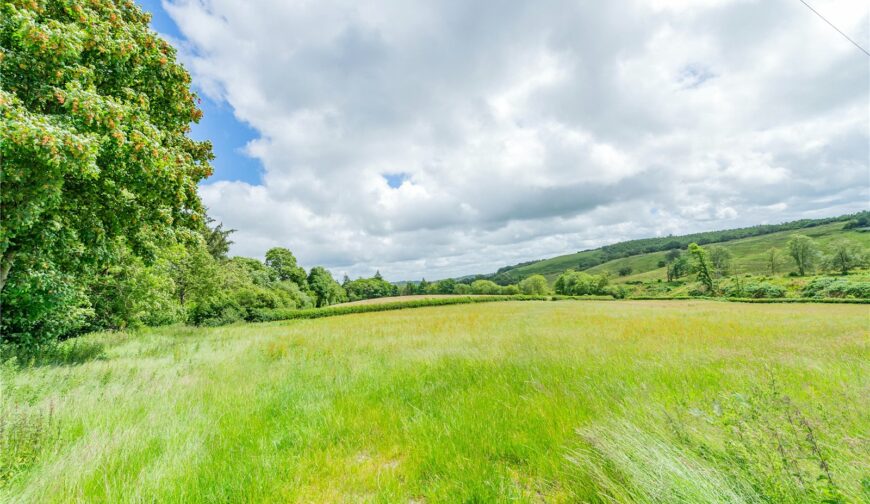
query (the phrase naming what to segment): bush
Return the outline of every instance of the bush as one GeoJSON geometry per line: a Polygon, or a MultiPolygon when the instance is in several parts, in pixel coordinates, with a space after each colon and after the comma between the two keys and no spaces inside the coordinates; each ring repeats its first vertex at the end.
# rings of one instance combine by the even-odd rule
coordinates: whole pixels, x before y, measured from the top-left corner
{"type": "Polygon", "coordinates": [[[751,298],[755,299],[772,298],[784,298],[786,294],[786,289],[780,286],[766,282],[759,282],[742,285],[737,284],[727,287],[724,292],[725,296],[735,298],[751,298]]]}
{"type": "Polygon", "coordinates": [[[515,295],[520,294],[520,291],[517,285],[513,284],[501,287],[500,292],[500,294],[505,295],[515,295]]]}
{"type": "Polygon", "coordinates": [[[853,281],[845,278],[819,277],[814,279],[804,287],[802,294],[807,297],[820,298],[847,298],[870,299],[870,282],[866,281],[853,281]]]}
{"type": "Polygon", "coordinates": [[[480,295],[496,295],[501,293],[501,286],[489,280],[484,280],[483,279],[474,281],[471,285],[471,290],[473,294],[480,295]]]}
{"type": "Polygon", "coordinates": [[[533,275],[521,281],[518,286],[521,293],[525,295],[545,295],[548,291],[548,283],[545,277],[541,275],[533,275]]]}
{"type": "Polygon", "coordinates": [[[627,296],[629,291],[626,287],[619,285],[611,285],[613,286],[608,286],[603,289],[603,294],[609,295],[616,299],[625,299],[627,296]]]}
{"type": "Polygon", "coordinates": [[[60,272],[50,263],[44,262],[31,265],[13,270],[2,292],[0,326],[0,333],[3,343],[12,344],[26,351],[37,353],[52,345],[58,340],[77,334],[86,328],[87,321],[94,313],[87,298],[85,290],[74,276],[60,272]]]}
{"type": "Polygon", "coordinates": [[[577,272],[570,270],[560,276],[554,286],[556,294],[576,296],[595,294],[605,294],[604,289],[609,281],[604,276],[592,275],[582,272],[577,272]]]}
{"type": "Polygon", "coordinates": [[[216,326],[229,324],[243,320],[243,311],[236,301],[229,296],[222,295],[210,298],[193,304],[188,310],[188,322],[195,325],[208,326],[216,326]]]}

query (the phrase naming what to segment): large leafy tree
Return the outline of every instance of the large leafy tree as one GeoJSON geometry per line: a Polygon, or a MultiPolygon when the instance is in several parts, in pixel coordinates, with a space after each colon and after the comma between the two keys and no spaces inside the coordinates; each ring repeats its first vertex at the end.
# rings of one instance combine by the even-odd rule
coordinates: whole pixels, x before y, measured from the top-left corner
{"type": "Polygon", "coordinates": [[[345,290],[336,282],[328,270],[322,267],[318,266],[311,269],[307,281],[310,288],[316,296],[316,303],[318,307],[327,306],[341,302],[346,298],[345,290]]]}
{"type": "Polygon", "coordinates": [[[862,250],[856,244],[843,240],[834,243],[831,253],[826,262],[830,268],[835,270],[844,275],[848,274],[849,270],[866,264],[866,257],[862,250]]]}
{"type": "Polygon", "coordinates": [[[814,268],[818,254],[818,249],[814,241],[806,235],[792,235],[787,244],[789,252],[794,261],[800,276],[804,276],[814,268]]]}
{"type": "Polygon", "coordinates": [[[28,271],[50,262],[60,273],[70,274],[111,261],[117,237],[122,237],[136,255],[149,258],[161,241],[172,237],[176,228],[202,225],[202,208],[196,192],[197,182],[210,175],[211,145],[188,138],[190,124],[201,117],[196,95],[191,91],[189,74],[176,61],[175,50],[148,28],[149,17],[130,0],[5,0],[0,7],[0,153],[3,162],[0,171],[2,224],[0,228],[0,287],[6,299],[7,280],[18,272],[22,285],[28,271]]]}
{"type": "Polygon", "coordinates": [[[271,269],[276,279],[280,281],[292,281],[304,289],[307,289],[307,275],[303,267],[298,266],[297,261],[294,255],[290,250],[280,247],[276,247],[267,251],[265,257],[265,265],[271,269]]]}
{"type": "Polygon", "coordinates": [[[521,281],[518,286],[521,293],[527,295],[543,295],[547,293],[549,289],[547,279],[542,275],[533,275],[521,281]]]}

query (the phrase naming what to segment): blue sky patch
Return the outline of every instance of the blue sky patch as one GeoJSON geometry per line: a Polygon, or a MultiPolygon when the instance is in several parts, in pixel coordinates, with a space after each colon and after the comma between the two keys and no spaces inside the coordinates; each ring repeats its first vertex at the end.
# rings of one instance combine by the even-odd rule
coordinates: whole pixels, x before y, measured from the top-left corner
{"type": "Polygon", "coordinates": [[[410,179],[410,177],[407,173],[403,173],[399,173],[383,174],[383,177],[387,182],[390,187],[395,189],[400,187],[404,182],[410,179]]]}

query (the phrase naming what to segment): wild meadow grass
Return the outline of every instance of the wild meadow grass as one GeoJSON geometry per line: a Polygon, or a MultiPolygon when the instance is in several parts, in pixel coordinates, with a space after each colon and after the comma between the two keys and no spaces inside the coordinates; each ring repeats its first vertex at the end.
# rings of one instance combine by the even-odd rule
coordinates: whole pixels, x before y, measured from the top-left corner
{"type": "Polygon", "coordinates": [[[8,361],[0,372],[0,502],[493,502],[870,502],[870,309],[865,305],[756,305],[699,301],[563,301],[469,304],[204,329],[181,327],[85,336],[63,358],[24,367],[8,361]]]}

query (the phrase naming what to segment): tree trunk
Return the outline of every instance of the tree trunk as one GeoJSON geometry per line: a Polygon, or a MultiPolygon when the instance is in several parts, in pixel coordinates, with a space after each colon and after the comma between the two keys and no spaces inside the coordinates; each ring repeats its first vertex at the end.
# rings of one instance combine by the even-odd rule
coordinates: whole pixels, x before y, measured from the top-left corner
{"type": "Polygon", "coordinates": [[[7,251],[7,252],[3,254],[2,259],[0,259],[0,293],[5,286],[7,279],[13,263],[14,256],[14,252],[7,251]]]}

